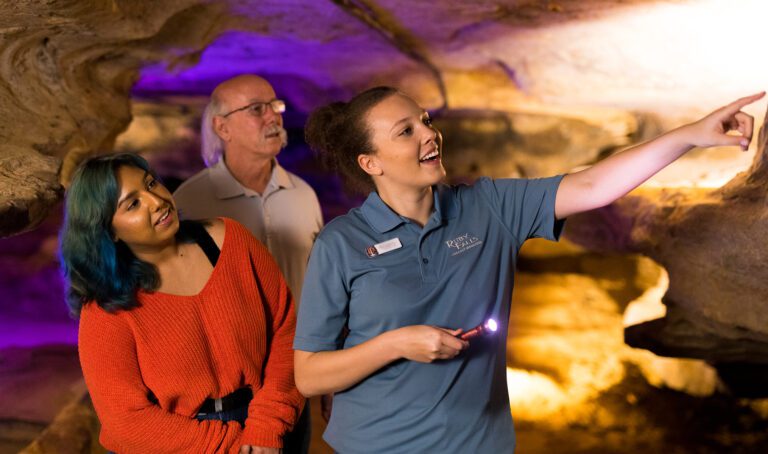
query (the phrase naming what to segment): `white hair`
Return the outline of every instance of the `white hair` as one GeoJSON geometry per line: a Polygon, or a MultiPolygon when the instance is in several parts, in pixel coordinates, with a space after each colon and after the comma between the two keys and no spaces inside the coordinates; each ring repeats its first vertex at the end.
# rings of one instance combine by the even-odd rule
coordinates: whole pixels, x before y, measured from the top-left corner
{"type": "Polygon", "coordinates": [[[215,165],[221,158],[224,152],[224,145],[222,140],[216,133],[213,128],[213,118],[220,114],[221,104],[213,97],[205,108],[203,114],[201,122],[201,155],[207,167],[215,165]]]}

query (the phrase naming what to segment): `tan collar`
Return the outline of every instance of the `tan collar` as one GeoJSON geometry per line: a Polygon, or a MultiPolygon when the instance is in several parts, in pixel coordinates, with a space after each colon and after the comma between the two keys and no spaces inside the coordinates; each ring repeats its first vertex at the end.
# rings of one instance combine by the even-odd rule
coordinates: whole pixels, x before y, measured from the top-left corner
{"type": "MultiPolygon", "coordinates": [[[[209,169],[209,177],[214,189],[214,193],[218,199],[226,199],[244,195],[249,196],[257,195],[256,192],[243,186],[236,180],[227,167],[223,159],[222,159],[209,169]]],[[[281,189],[292,189],[294,185],[285,169],[275,160],[273,160],[272,174],[262,197],[281,189]]]]}

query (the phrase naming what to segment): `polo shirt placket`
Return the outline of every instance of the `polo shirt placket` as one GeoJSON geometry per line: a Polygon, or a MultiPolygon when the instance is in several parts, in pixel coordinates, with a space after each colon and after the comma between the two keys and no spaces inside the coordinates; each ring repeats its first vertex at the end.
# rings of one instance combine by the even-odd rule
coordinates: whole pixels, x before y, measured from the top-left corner
{"type": "Polygon", "coordinates": [[[436,232],[442,227],[442,220],[438,211],[435,211],[419,236],[419,262],[423,282],[432,284],[439,283],[438,271],[439,272],[437,257],[439,253],[440,240],[436,232]]]}
{"type": "MultiPolygon", "coordinates": [[[[254,220],[259,224],[258,231],[264,233],[261,235],[257,235],[267,247],[270,250],[274,250],[273,237],[272,233],[274,229],[271,224],[270,207],[270,199],[275,200],[271,196],[284,189],[289,186],[279,183],[274,173],[262,195],[250,189],[242,187],[243,193],[246,197],[252,198],[257,206],[257,210],[260,212],[260,216],[255,216],[254,220]]],[[[287,184],[291,184],[288,180],[287,184]]]]}

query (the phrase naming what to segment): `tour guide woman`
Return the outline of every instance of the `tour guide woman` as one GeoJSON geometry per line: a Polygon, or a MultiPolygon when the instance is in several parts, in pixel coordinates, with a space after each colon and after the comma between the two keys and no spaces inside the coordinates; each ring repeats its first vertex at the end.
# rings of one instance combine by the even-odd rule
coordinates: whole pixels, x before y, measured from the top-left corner
{"type": "Polygon", "coordinates": [[[296,421],[304,401],[294,384],[291,347],[295,326],[295,315],[289,290],[269,252],[244,227],[229,219],[201,223],[180,222],[171,195],[155,176],[144,159],[130,153],[90,159],[79,168],[67,193],[65,223],[61,236],[61,253],[64,270],[69,282],[68,301],[72,312],[80,315],[79,354],[87,387],[102,425],[100,440],[106,448],[119,453],[278,453],[285,435],[296,421]]]}
{"type": "Polygon", "coordinates": [[[612,156],[587,169],[569,175],[538,179],[481,179],[471,186],[443,186],[442,140],[426,112],[405,94],[385,86],[363,92],[347,103],[333,103],[314,112],[307,123],[306,138],[311,147],[327,158],[349,181],[373,190],[363,205],[330,222],[320,234],[311,253],[300,306],[294,344],[296,384],[305,396],[335,393],[332,415],[324,438],[340,453],[486,453],[513,452],[515,443],[505,378],[505,346],[516,256],[524,240],[534,237],[557,239],[566,216],[610,204],[692,148],[724,145],[749,146],[754,120],[739,109],[762,97],[763,93],[740,99],[693,123],[612,156]],[[466,341],[460,339],[461,330],[475,327],[491,317],[500,323],[497,334],[466,341]]]}

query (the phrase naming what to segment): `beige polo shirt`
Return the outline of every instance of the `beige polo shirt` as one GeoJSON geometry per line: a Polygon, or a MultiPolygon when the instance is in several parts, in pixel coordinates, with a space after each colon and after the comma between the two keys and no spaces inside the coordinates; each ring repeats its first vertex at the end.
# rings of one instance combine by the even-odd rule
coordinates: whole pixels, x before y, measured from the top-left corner
{"type": "Polygon", "coordinates": [[[271,177],[263,195],[242,186],[232,175],[222,159],[216,164],[189,178],[173,194],[182,219],[203,219],[221,216],[235,219],[251,231],[255,237],[265,245],[276,260],[287,281],[297,304],[300,300],[301,289],[309,255],[314,241],[323,224],[319,202],[313,189],[299,177],[285,170],[275,160],[271,177]]]}

